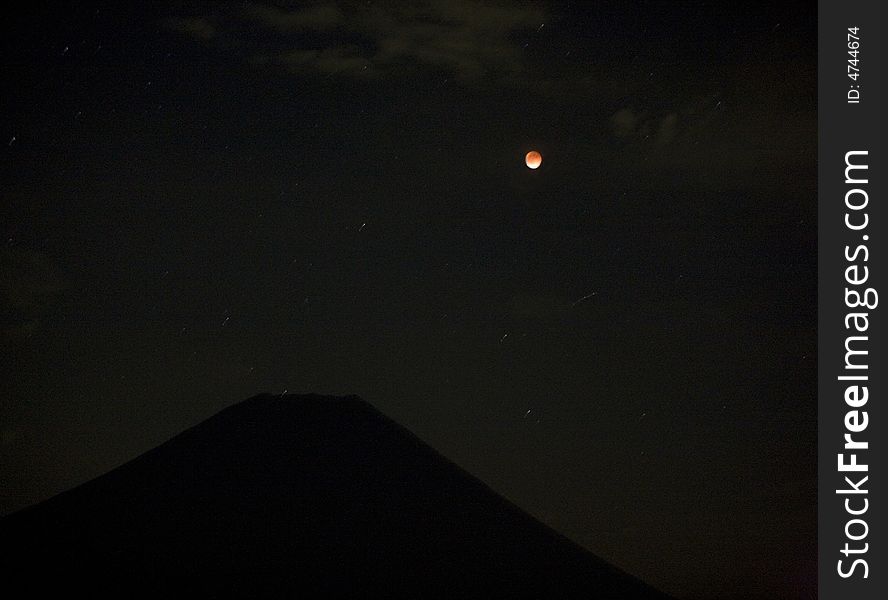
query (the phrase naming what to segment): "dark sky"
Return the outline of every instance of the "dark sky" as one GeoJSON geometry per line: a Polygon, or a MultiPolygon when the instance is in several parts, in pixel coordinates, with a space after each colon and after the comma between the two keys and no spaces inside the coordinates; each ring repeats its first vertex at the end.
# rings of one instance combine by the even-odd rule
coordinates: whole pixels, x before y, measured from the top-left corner
{"type": "Polygon", "coordinates": [[[441,3],[267,4],[174,3],[137,9],[62,2],[8,19],[2,54],[5,90],[0,99],[2,174],[0,469],[0,513],[7,513],[97,476],[241,399],[262,391],[359,394],[520,506],[592,551],[667,592],[694,598],[810,597],[816,581],[815,377],[816,257],[816,5],[666,2],[477,4],[454,0],[441,3]],[[544,155],[540,170],[527,170],[522,157],[533,148],[544,155]]]}

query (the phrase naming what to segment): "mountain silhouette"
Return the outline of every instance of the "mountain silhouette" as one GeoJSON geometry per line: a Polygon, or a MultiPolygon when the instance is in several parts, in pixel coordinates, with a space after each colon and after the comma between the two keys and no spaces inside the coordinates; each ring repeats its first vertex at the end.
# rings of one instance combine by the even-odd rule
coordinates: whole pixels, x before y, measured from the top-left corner
{"type": "Polygon", "coordinates": [[[358,397],[303,395],[261,395],[234,405],[141,456],[92,481],[0,520],[5,587],[40,597],[48,593],[84,591],[91,597],[400,598],[668,598],[663,594],[614,567],[527,515],[358,397]]]}

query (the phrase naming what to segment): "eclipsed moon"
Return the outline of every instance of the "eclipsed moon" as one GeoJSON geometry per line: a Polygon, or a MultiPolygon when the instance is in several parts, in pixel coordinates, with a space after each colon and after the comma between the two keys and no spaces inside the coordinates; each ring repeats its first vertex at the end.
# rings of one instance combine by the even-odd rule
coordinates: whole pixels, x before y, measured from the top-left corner
{"type": "Polygon", "coordinates": [[[531,151],[526,154],[525,159],[526,164],[528,168],[533,169],[537,169],[541,165],[542,159],[541,154],[536,151],[531,151]]]}

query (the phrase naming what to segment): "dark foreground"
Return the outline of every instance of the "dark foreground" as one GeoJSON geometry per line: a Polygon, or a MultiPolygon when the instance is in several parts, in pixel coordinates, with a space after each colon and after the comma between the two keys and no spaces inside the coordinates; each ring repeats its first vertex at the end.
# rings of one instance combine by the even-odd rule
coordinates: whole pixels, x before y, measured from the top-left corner
{"type": "Polygon", "coordinates": [[[191,597],[586,598],[668,598],[612,566],[527,515],[357,397],[261,396],[237,404],[110,473],[0,521],[5,587],[35,595],[83,590],[93,597],[191,597]]]}

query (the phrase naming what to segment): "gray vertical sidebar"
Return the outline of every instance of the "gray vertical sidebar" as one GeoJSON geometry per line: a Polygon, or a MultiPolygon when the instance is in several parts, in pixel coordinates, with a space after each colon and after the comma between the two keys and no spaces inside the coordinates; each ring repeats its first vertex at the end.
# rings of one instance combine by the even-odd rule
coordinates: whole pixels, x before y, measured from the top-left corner
{"type": "Polygon", "coordinates": [[[885,146],[886,79],[888,75],[888,27],[882,2],[820,0],[818,18],[818,116],[819,138],[818,175],[818,304],[818,505],[819,597],[828,600],[888,598],[888,535],[885,530],[888,436],[886,404],[888,392],[888,358],[885,351],[888,329],[885,325],[888,296],[886,272],[888,268],[885,249],[888,232],[888,153],[885,146]]]}

